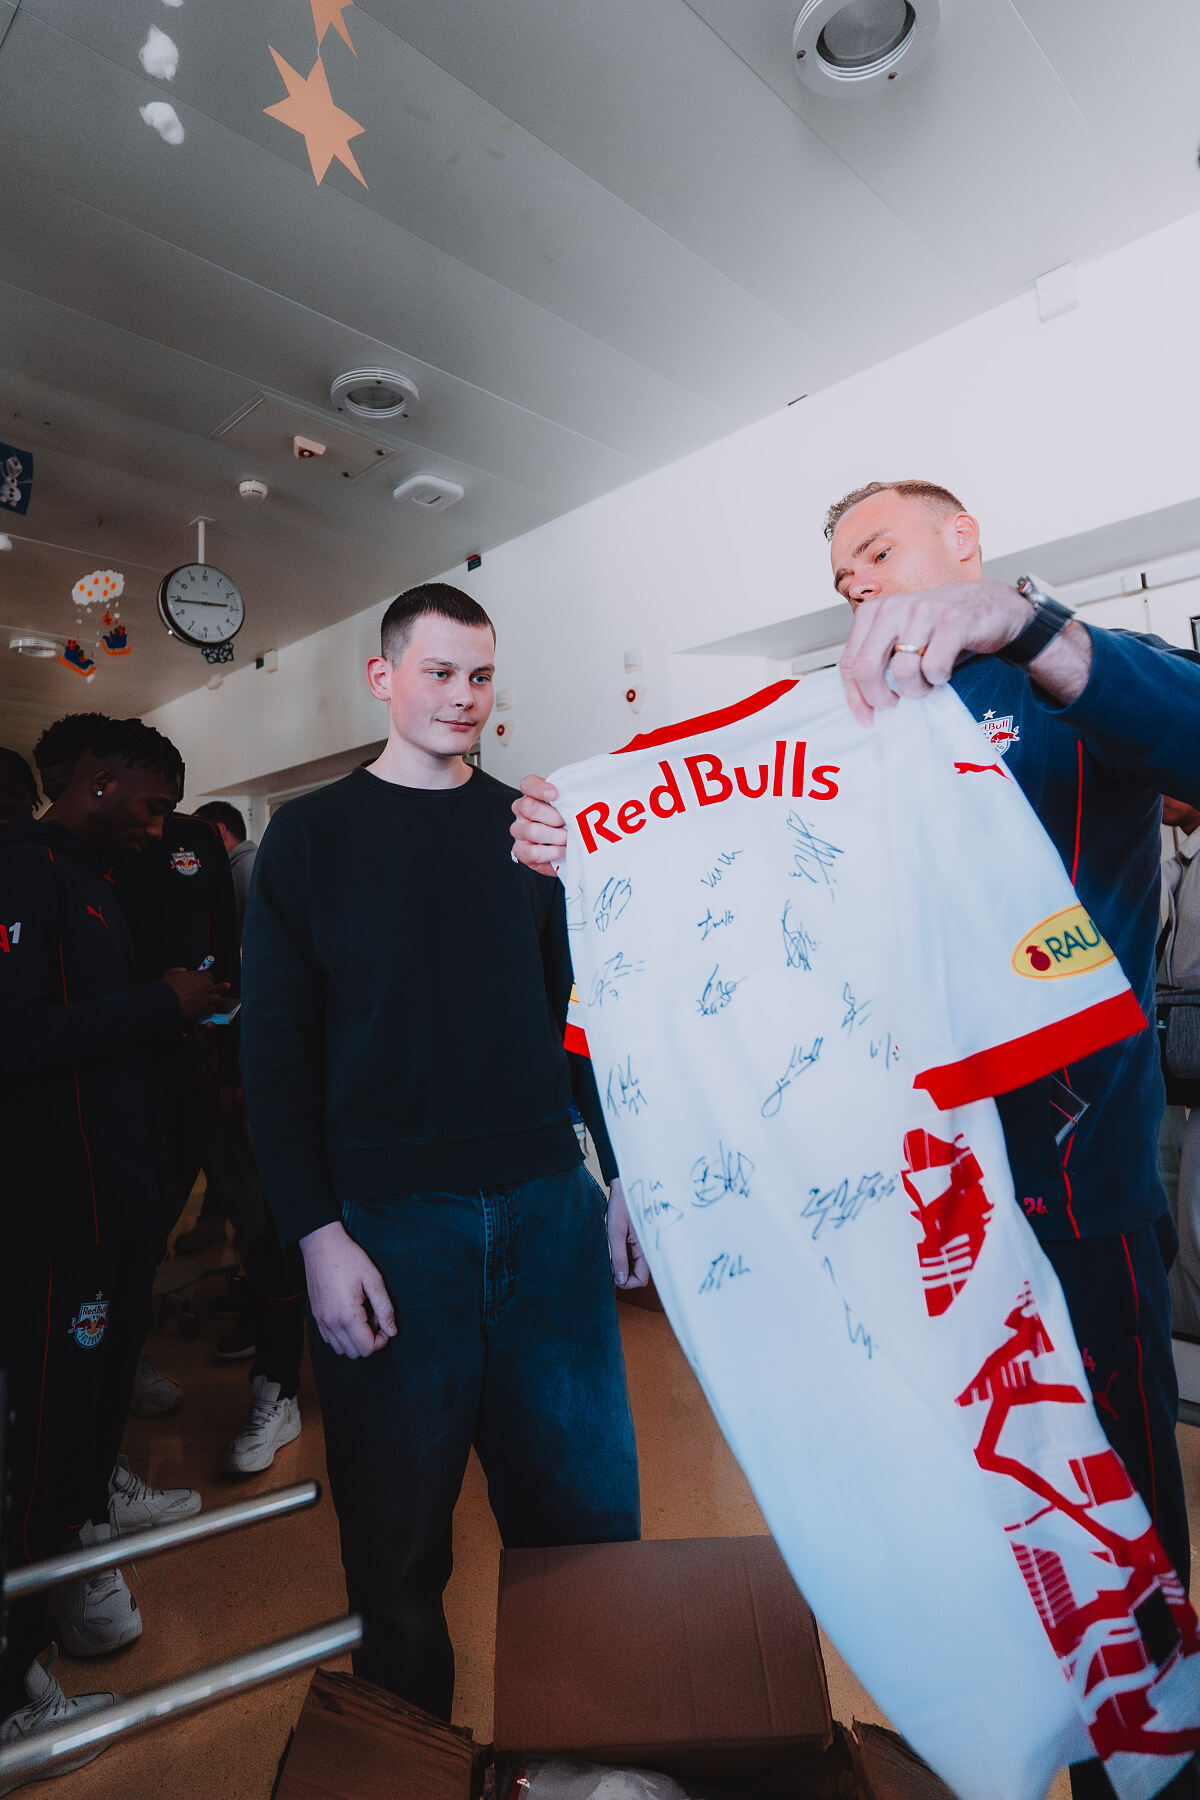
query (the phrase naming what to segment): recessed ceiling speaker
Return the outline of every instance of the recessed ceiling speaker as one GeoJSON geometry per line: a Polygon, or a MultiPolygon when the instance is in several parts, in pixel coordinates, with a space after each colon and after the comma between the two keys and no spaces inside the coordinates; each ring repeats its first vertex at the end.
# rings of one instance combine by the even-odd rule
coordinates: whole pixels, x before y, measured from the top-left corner
{"type": "Polygon", "coordinates": [[[10,638],[9,649],[12,653],[36,659],[47,659],[55,657],[59,654],[59,641],[28,634],[17,634],[10,638]]]}
{"type": "Polygon", "coordinates": [[[799,79],[811,89],[826,96],[865,93],[910,72],[926,55],[940,22],[940,0],[807,0],[796,20],[793,35],[794,66],[799,79]]]}
{"type": "Polygon", "coordinates": [[[388,369],[371,367],[350,371],[336,377],[330,388],[331,401],[337,411],[350,413],[357,417],[377,421],[394,417],[407,418],[419,402],[417,385],[405,374],[388,369]]]}

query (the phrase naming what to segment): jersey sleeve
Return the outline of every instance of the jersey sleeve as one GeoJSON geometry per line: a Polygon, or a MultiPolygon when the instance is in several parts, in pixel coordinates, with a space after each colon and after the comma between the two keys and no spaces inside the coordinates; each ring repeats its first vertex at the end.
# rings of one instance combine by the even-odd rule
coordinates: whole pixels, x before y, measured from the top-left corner
{"type": "Polygon", "coordinates": [[[1147,1022],[1116,956],[1075,894],[1056,849],[999,757],[981,752],[979,731],[956,695],[947,689],[924,700],[903,702],[874,726],[890,735],[882,761],[887,878],[891,883],[893,991],[902,1050],[917,1073],[915,1081],[942,1110],[1008,1092],[1144,1029],[1147,1022]]]}

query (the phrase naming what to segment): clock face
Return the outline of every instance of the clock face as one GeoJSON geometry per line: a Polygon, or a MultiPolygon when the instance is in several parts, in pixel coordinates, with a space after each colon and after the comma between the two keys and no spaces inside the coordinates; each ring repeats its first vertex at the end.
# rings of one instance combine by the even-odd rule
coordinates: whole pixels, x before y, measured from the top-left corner
{"type": "Polygon", "coordinates": [[[188,644],[199,647],[221,644],[232,639],[244,623],[245,609],[241,592],[231,578],[213,566],[204,564],[187,564],[169,573],[160,584],[158,599],[159,614],[168,630],[188,644]]]}

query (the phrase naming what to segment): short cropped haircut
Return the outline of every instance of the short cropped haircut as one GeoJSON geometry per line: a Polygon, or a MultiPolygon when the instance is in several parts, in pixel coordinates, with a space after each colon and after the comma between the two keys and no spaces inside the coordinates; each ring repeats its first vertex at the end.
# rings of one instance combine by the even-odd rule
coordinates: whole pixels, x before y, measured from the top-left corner
{"type": "Polygon", "coordinates": [[[85,748],[96,760],[99,766],[116,763],[129,768],[143,768],[174,782],[181,797],[184,788],[185,768],[179,751],[169,739],[136,717],[122,720],[107,720],[105,729],[98,732],[85,748]]]}
{"type": "Polygon", "coordinates": [[[381,623],[381,653],[393,666],[400,661],[408,644],[416,621],[423,616],[436,615],[473,627],[487,627],[495,640],[495,629],[488,615],[476,601],[460,589],[446,583],[426,583],[406,591],[391,602],[381,623]]]}
{"type": "Polygon", "coordinates": [[[99,734],[114,723],[108,716],[98,713],[77,713],[67,715],[56,721],[42,733],[35,746],[34,757],[40,771],[74,764],[85,750],[91,748],[99,734]]]}
{"type": "Polygon", "coordinates": [[[829,507],[824,524],[824,536],[830,541],[842,517],[857,504],[879,493],[895,492],[906,498],[920,499],[939,511],[962,513],[968,511],[960,500],[946,488],[928,481],[916,479],[906,479],[888,482],[872,482],[850,492],[829,507]]]}
{"type": "Polygon", "coordinates": [[[23,788],[29,795],[32,810],[37,811],[41,798],[37,782],[29,765],[19,753],[9,748],[0,747],[0,778],[10,781],[18,788],[23,788]]]}
{"type": "Polygon", "coordinates": [[[214,826],[223,825],[238,842],[245,841],[247,834],[246,822],[241,812],[230,803],[222,801],[211,801],[195,809],[195,816],[205,820],[214,826]]]}

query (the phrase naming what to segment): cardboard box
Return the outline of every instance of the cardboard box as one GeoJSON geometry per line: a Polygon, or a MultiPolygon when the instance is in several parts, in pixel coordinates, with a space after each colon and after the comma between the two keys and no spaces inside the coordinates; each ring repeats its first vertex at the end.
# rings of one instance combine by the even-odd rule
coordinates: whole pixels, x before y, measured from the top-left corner
{"type": "Polygon", "coordinates": [[[953,1793],[895,1732],[855,1720],[847,1739],[851,1762],[861,1800],[956,1800],[953,1793]]]}
{"type": "Polygon", "coordinates": [[[502,1553],[496,1656],[496,1755],[564,1756],[603,1764],[632,1766],[732,1786],[788,1767],[833,1743],[832,1718],[815,1622],[771,1538],[669,1540],[502,1553]]]}
{"type": "Polygon", "coordinates": [[[358,1678],[317,1668],[301,1713],[282,1761],[271,1800],[414,1800],[478,1800],[490,1758],[486,1747],[476,1744],[470,1731],[448,1725],[386,1691],[358,1678]]]}
{"type": "MultiPolygon", "coordinates": [[[[537,1756],[646,1768],[764,1800],[954,1800],[950,1792],[894,1732],[856,1722],[850,1732],[833,1725],[815,1622],[769,1537],[655,1542],[503,1553],[496,1660],[496,1756],[510,1762],[537,1756]]],[[[494,1767],[492,1749],[379,1688],[350,1676],[317,1670],[281,1766],[272,1800],[479,1800],[494,1767]]]]}

